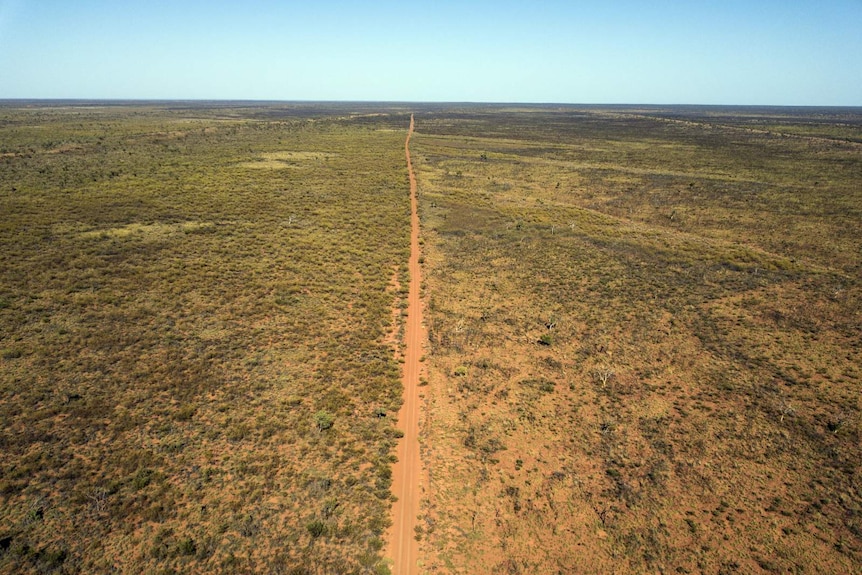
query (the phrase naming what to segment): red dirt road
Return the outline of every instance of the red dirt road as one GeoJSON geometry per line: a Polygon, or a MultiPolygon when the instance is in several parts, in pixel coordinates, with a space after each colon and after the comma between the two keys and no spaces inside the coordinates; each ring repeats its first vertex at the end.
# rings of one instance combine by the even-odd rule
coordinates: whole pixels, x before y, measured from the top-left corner
{"type": "Polygon", "coordinates": [[[420,360],[424,338],[420,297],[419,228],[417,185],[409,150],[410,139],[414,128],[414,120],[412,114],[409,129],[405,144],[405,151],[409,176],[411,201],[411,251],[409,261],[409,273],[410,277],[405,342],[405,360],[403,373],[404,401],[398,417],[398,427],[404,434],[397,447],[398,460],[393,467],[393,492],[397,499],[393,507],[392,524],[387,555],[394,560],[393,575],[414,575],[418,573],[418,543],[415,538],[415,527],[419,510],[421,465],[418,438],[420,360]]]}

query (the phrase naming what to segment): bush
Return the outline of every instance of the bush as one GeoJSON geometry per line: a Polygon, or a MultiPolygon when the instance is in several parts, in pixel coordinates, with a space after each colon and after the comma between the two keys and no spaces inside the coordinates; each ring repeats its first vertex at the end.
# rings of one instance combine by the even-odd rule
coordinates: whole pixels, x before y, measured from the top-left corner
{"type": "Polygon", "coordinates": [[[315,415],[315,419],[317,427],[319,431],[323,431],[329,429],[333,426],[335,417],[332,414],[325,410],[319,410],[315,415]]]}
{"type": "Polygon", "coordinates": [[[313,538],[317,538],[324,534],[326,530],[326,526],[324,522],[320,520],[313,520],[307,524],[306,528],[313,538]]]}

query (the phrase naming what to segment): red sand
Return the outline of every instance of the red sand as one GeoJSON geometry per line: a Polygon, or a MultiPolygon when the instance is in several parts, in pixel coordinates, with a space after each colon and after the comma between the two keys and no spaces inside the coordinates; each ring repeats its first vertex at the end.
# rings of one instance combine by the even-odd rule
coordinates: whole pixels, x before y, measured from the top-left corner
{"type": "Polygon", "coordinates": [[[393,492],[398,499],[393,506],[393,525],[390,533],[388,554],[394,561],[393,575],[410,575],[418,573],[418,543],[415,537],[415,527],[419,510],[421,465],[418,438],[420,359],[422,352],[423,333],[420,295],[419,232],[419,222],[417,200],[417,186],[409,149],[409,142],[415,125],[412,114],[409,129],[405,144],[405,151],[409,176],[411,200],[411,252],[409,260],[410,281],[408,295],[408,310],[405,341],[406,349],[403,375],[404,393],[404,402],[398,417],[398,427],[404,434],[397,447],[398,460],[393,469],[393,492]]]}

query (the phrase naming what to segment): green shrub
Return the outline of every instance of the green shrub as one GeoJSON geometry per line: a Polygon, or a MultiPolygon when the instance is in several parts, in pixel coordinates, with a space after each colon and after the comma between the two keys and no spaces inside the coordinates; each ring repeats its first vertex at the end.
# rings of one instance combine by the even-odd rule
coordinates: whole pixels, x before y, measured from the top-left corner
{"type": "Polygon", "coordinates": [[[326,526],[324,522],[320,520],[313,520],[306,525],[306,528],[313,538],[317,538],[323,535],[326,530],[326,526]]]}
{"type": "Polygon", "coordinates": [[[329,429],[333,426],[335,419],[334,415],[325,410],[319,410],[315,415],[315,419],[316,425],[319,431],[323,431],[329,429]]]}

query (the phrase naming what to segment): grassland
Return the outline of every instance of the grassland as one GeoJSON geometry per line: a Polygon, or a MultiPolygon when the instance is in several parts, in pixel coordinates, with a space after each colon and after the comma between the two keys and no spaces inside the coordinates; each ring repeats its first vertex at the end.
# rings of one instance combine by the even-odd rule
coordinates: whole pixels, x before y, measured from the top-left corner
{"type": "Polygon", "coordinates": [[[466,107],[417,113],[413,146],[422,213],[430,354],[423,459],[431,475],[420,536],[428,573],[858,573],[862,567],[862,355],[860,261],[862,238],[862,120],[858,112],[766,109],[466,107]]]}
{"type": "Polygon", "coordinates": [[[410,114],[372,108],[300,105],[7,105],[0,108],[0,541],[0,573],[356,573],[386,571],[380,551],[389,521],[391,464],[397,435],[393,417],[401,403],[400,368],[393,353],[393,313],[406,294],[395,289],[395,279],[405,286],[409,244],[409,191],[402,147],[410,114]]]}
{"type": "Polygon", "coordinates": [[[862,570],[862,269],[862,119],[858,110],[590,107],[201,103],[17,103],[0,108],[0,573],[386,573],[382,538],[390,522],[390,485],[402,392],[398,345],[407,291],[411,208],[403,145],[411,110],[417,119],[411,149],[419,190],[428,342],[421,442],[427,478],[418,537],[426,573],[854,573],[862,570]]]}

